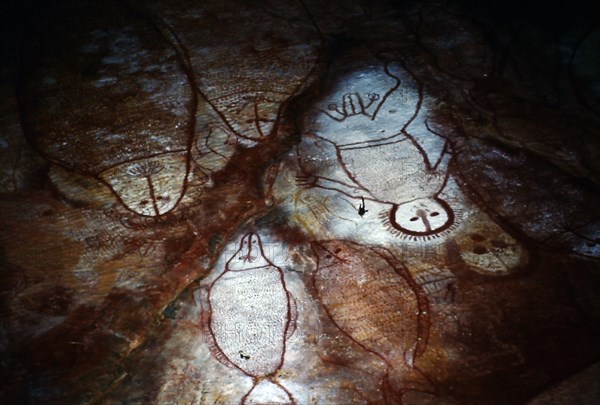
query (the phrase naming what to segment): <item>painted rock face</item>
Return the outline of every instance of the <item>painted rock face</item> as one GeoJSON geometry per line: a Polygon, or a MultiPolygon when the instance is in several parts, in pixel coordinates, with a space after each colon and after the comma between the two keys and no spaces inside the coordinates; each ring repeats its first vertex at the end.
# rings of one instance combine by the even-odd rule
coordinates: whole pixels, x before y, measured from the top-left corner
{"type": "Polygon", "coordinates": [[[490,146],[476,140],[471,140],[464,148],[469,152],[462,154],[456,163],[460,174],[476,192],[482,203],[492,207],[509,223],[532,239],[552,250],[560,250],[593,258],[600,258],[600,225],[597,194],[583,187],[579,187],[563,172],[533,156],[512,157],[504,150],[490,146]],[[511,188],[511,198],[499,198],[500,190],[511,188]],[[493,172],[484,170],[491,167],[500,169],[493,172]],[[556,194],[556,190],[561,190],[561,194],[556,194]],[[563,204],[566,199],[570,204],[563,204]]]}
{"type": "MultiPolygon", "coordinates": [[[[296,93],[310,71],[311,65],[308,60],[293,68],[299,70],[297,77],[283,75],[278,72],[286,72],[290,65],[286,65],[284,60],[270,60],[273,56],[260,54],[255,61],[245,62],[242,66],[226,67],[218,66],[219,71],[226,70],[225,74],[210,76],[202,72],[198,72],[202,78],[201,89],[231,131],[243,139],[260,140],[274,133],[285,102],[296,93]],[[270,62],[273,66],[266,66],[265,61],[270,62]]],[[[302,56],[306,51],[300,47],[297,51],[301,59],[308,56],[302,56]]]]}
{"type": "Polygon", "coordinates": [[[154,1],[147,4],[161,24],[176,32],[179,43],[188,57],[194,73],[198,90],[211,105],[231,132],[245,140],[262,140],[275,132],[281,114],[287,100],[298,92],[308,78],[316,62],[319,42],[315,31],[303,8],[297,3],[270,4],[264,9],[253,7],[244,1],[207,1],[197,5],[191,5],[185,1],[172,1],[166,11],[161,2],[154,1]],[[294,23],[285,22],[286,14],[293,18],[294,23]],[[227,32],[227,35],[214,36],[215,32],[227,32]],[[243,23],[240,23],[239,16],[243,16],[243,23]]]}
{"type": "Polygon", "coordinates": [[[126,207],[135,212],[145,216],[160,216],[172,210],[183,196],[184,189],[180,183],[172,180],[179,175],[186,172],[187,156],[186,152],[166,154],[121,164],[100,173],[99,177],[113,189],[126,207]]]}
{"type": "MultiPolygon", "coordinates": [[[[286,288],[282,270],[274,265],[265,257],[260,238],[257,234],[249,233],[241,241],[239,250],[228,261],[224,272],[210,285],[208,294],[209,318],[207,327],[214,355],[225,364],[236,367],[249,376],[256,378],[268,377],[278,371],[282,366],[286,347],[286,340],[292,332],[295,322],[293,318],[291,296],[286,288]]],[[[259,380],[255,380],[255,384],[246,397],[255,389],[259,380]]],[[[274,382],[281,389],[285,388],[274,382]]]]}
{"type": "Polygon", "coordinates": [[[32,49],[27,54],[30,70],[25,76],[20,90],[24,121],[28,136],[38,151],[52,162],[65,168],[92,177],[107,184],[119,200],[135,213],[146,216],[157,216],[173,210],[185,191],[188,172],[189,143],[193,133],[191,115],[194,111],[192,89],[183,70],[178,56],[167,40],[158,35],[148,22],[115,5],[111,8],[100,5],[86,4],[85,14],[97,16],[73,26],[72,16],[80,10],[73,4],[56,16],[57,20],[44,37],[52,38],[47,47],[32,49]],[[128,16],[127,24],[114,16],[116,23],[107,29],[104,19],[120,13],[128,16]],[[76,59],[64,55],[79,55],[76,59]]]}
{"type": "Polygon", "coordinates": [[[423,353],[425,349],[428,335],[428,304],[424,294],[413,280],[407,270],[396,262],[394,267],[381,255],[375,250],[354,243],[341,241],[312,242],[312,247],[318,257],[318,266],[315,276],[315,285],[320,299],[334,323],[360,345],[382,357],[389,364],[412,365],[415,357],[423,353]]]}
{"type": "Polygon", "coordinates": [[[303,172],[318,179],[312,185],[342,192],[352,198],[364,197],[382,203],[391,205],[388,223],[403,234],[420,237],[438,234],[448,229],[454,224],[455,216],[451,206],[440,197],[448,179],[448,164],[451,158],[449,146],[442,138],[428,131],[420,112],[424,103],[422,90],[414,81],[407,70],[396,64],[381,64],[366,66],[354,71],[343,73],[339,80],[348,87],[336,86],[316,107],[317,113],[310,114],[306,129],[308,133],[299,148],[300,161],[303,172]],[[325,173],[319,167],[311,168],[306,158],[317,149],[324,150],[328,161],[338,168],[325,173]]]}
{"type": "Polygon", "coordinates": [[[394,206],[390,213],[390,222],[394,228],[398,229],[405,234],[414,235],[427,235],[437,232],[441,232],[451,226],[454,221],[454,212],[447,202],[437,197],[424,197],[394,206]]]}

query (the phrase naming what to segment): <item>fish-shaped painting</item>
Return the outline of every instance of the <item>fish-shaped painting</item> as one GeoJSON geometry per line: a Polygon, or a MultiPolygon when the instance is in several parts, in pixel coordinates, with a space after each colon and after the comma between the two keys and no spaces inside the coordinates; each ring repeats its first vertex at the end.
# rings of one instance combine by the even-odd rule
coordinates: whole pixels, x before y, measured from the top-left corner
{"type": "Polygon", "coordinates": [[[429,332],[429,304],[424,291],[413,279],[408,270],[390,252],[383,248],[365,246],[347,241],[332,240],[312,242],[311,246],[317,257],[317,269],[314,276],[314,283],[319,299],[332,322],[353,341],[367,351],[379,357],[384,363],[386,368],[382,383],[382,389],[387,403],[402,402],[402,397],[410,391],[416,391],[424,395],[434,395],[431,385],[424,374],[417,368],[415,362],[426,351],[429,332]]]}

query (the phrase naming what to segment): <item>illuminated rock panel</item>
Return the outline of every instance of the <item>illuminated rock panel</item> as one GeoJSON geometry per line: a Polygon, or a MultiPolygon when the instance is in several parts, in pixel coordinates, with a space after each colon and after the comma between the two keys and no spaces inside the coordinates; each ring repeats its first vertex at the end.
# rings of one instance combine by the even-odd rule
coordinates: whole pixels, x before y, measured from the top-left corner
{"type": "Polygon", "coordinates": [[[559,10],[501,2],[430,2],[204,1],[63,1],[15,8],[18,26],[2,37],[8,49],[0,64],[0,359],[2,403],[97,404],[487,404],[598,403],[599,265],[600,255],[598,77],[598,24],[588,3],[559,10]]]}

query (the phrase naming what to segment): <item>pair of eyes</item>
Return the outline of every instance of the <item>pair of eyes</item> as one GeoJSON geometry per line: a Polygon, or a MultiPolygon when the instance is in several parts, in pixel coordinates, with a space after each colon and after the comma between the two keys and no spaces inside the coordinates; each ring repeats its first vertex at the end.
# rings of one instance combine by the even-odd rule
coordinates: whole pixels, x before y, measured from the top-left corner
{"type": "MultiPolygon", "coordinates": [[[[434,217],[440,215],[439,212],[435,211],[430,214],[431,217],[434,217]]],[[[415,217],[410,218],[410,221],[413,222],[418,220],[420,218],[415,216],[415,217]]]]}
{"type": "MultiPolygon", "coordinates": [[[[160,196],[157,196],[156,199],[158,201],[164,200],[169,201],[170,199],[170,197],[168,196],[164,197],[160,196]]],[[[150,201],[148,200],[142,200],[140,203],[141,206],[147,205],[150,201]]]]}
{"type": "MultiPolygon", "coordinates": [[[[342,250],[341,248],[337,248],[334,252],[335,254],[339,254],[342,250]]],[[[327,254],[326,256],[325,254],[325,258],[329,259],[333,257],[332,256],[331,254],[327,254]]]]}

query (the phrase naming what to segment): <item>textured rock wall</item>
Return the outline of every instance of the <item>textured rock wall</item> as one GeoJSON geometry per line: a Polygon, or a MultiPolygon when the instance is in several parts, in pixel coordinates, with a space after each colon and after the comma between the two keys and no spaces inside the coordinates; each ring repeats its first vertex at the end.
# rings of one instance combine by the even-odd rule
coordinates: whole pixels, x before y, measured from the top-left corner
{"type": "Polygon", "coordinates": [[[2,403],[210,404],[267,403],[322,404],[437,404],[594,403],[598,400],[600,217],[600,157],[598,48],[600,33],[591,3],[556,11],[534,2],[519,6],[501,3],[282,1],[106,1],[28,3],[13,10],[16,24],[3,26],[6,49],[0,71],[0,258],[2,403]]]}

